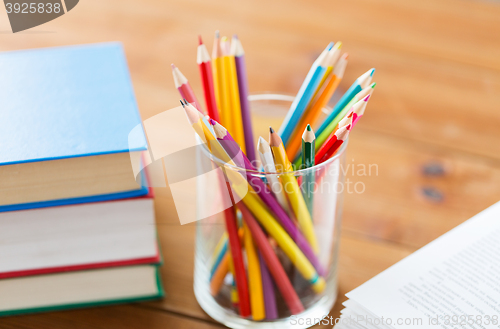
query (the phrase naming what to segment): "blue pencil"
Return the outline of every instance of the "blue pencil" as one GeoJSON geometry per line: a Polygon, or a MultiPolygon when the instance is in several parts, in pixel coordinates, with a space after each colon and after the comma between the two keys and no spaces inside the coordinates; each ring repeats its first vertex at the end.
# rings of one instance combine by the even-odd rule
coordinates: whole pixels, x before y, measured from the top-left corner
{"type": "Polygon", "coordinates": [[[326,128],[330,123],[346,105],[350,102],[353,97],[363,89],[367,87],[370,83],[375,70],[376,69],[372,68],[356,79],[356,80],[335,105],[332,111],[317,130],[316,132],[316,136],[319,136],[326,128]]]}
{"type": "Polygon", "coordinates": [[[333,45],[332,41],[320,55],[312,65],[291,106],[278,132],[285,146],[286,145],[299,121],[311,100],[326,71],[327,67],[328,52],[332,49],[333,45]]]}

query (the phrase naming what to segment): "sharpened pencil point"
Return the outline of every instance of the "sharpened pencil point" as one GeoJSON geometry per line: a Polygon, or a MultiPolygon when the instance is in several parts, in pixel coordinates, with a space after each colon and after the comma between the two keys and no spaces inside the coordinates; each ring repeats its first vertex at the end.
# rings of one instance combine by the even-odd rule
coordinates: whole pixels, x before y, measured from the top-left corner
{"type": "Polygon", "coordinates": [[[215,37],[217,40],[220,36],[219,30],[216,30],[215,33],[215,37]]]}
{"type": "Polygon", "coordinates": [[[172,62],[171,67],[173,71],[176,67],[172,62]]]}
{"type": "Polygon", "coordinates": [[[269,129],[270,133],[274,133],[275,132],[273,128],[271,127],[269,127],[269,129]]]}
{"type": "Polygon", "coordinates": [[[374,72],[375,72],[375,68],[372,68],[370,74],[370,76],[373,76],[374,72]]]}
{"type": "Polygon", "coordinates": [[[183,100],[186,105],[189,103],[185,98],[183,100]]]}
{"type": "Polygon", "coordinates": [[[331,50],[334,45],[334,42],[330,42],[327,46],[326,48],[328,51],[331,50]]]}
{"type": "Polygon", "coordinates": [[[312,129],[309,123],[306,128],[307,131],[311,131],[312,129]]]}
{"type": "Polygon", "coordinates": [[[181,99],[180,102],[184,109],[185,105],[181,99]]]}
{"type": "Polygon", "coordinates": [[[369,94],[362,100],[366,102],[369,100],[370,96],[370,94],[369,94]]]}
{"type": "Polygon", "coordinates": [[[233,36],[234,39],[238,39],[238,37],[235,33],[233,36]]]}
{"type": "Polygon", "coordinates": [[[376,82],[373,82],[370,87],[373,88],[375,88],[376,84],[376,82]]]}
{"type": "Polygon", "coordinates": [[[199,41],[199,45],[202,45],[203,43],[201,35],[198,36],[199,41]]]}
{"type": "Polygon", "coordinates": [[[211,125],[215,126],[217,122],[211,118],[209,118],[209,120],[207,121],[209,121],[211,125]]]}

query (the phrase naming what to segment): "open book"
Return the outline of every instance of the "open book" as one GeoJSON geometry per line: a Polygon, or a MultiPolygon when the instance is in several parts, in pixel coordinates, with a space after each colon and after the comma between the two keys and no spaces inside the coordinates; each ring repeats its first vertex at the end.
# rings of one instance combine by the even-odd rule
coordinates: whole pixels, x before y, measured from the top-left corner
{"type": "Polygon", "coordinates": [[[459,328],[463,329],[476,328],[500,328],[500,201],[422,248],[347,294],[348,300],[343,304],[345,307],[335,329],[374,328],[459,328]]]}

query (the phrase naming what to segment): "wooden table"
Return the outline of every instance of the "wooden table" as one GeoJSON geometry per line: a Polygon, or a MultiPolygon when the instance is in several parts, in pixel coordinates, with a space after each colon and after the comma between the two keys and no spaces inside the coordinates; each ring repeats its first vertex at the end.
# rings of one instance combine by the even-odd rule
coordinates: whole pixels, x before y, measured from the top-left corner
{"type": "MultiPolygon", "coordinates": [[[[377,165],[379,175],[363,176],[348,174],[351,181],[365,184],[365,193],[345,194],[340,261],[340,297],[331,315],[338,316],[344,294],[424,245],[500,199],[500,4],[491,1],[437,0],[404,1],[400,0],[302,1],[270,1],[235,2],[223,1],[83,0],[68,14],[39,27],[17,34],[10,34],[5,11],[0,22],[0,50],[9,50],[119,40],[124,43],[139,107],[144,119],[176,106],[179,98],[171,77],[169,65],[173,61],[187,75],[201,100],[201,90],[195,58],[198,34],[202,34],[211,49],[213,31],[220,29],[223,34],[239,34],[247,54],[251,92],[268,91],[296,93],[312,61],[330,40],[342,40],[346,51],[350,53],[348,69],[340,87],[345,88],[370,67],[376,67],[375,79],[378,85],[365,115],[352,135],[348,152],[348,163],[377,165]]],[[[192,290],[194,225],[179,225],[168,189],[156,189],[156,213],[164,259],[162,277],[167,296],[162,301],[4,318],[0,319],[0,328],[194,328],[201,329],[222,327],[207,316],[197,304],[192,290]]]]}

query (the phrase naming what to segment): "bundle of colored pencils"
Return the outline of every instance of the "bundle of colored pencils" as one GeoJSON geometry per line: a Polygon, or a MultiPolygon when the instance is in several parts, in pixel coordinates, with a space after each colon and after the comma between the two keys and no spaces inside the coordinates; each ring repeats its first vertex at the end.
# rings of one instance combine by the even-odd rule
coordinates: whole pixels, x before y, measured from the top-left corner
{"type": "Polygon", "coordinates": [[[310,288],[310,293],[321,294],[325,287],[326,271],[318,256],[319,250],[313,219],[314,173],[307,173],[298,180],[293,170],[313,167],[334,157],[345,142],[353,128],[362,116],[375,86],[371,81],[375,69],[369,70],[360,76],[342,96],[324,121],[319,122],[321,111],[325,108],[341,81],[347,64],[348,55],[341,53],[342,42],[330,43],[312,65],[278,132],[270,128],[269,142],[260,136],[256,149],[252,132],[245,57],[241,41],[235,36],[230,41],[216,32],[211,58],[200,36],[197,57],[203,87],[206,110],[198,101],[185,76],[172,64],[175,85],[184,101],[181,102],[190,123],[213,155],[225,162],[244,169],[240,171],[225,170],[224,188],[228,190],[234,205],[224,211],[226,229],[213,253],[210,275],[210,291],[215,296],[220,293],[226,277],[231,278],[231,300],[242,318],[250,318],[256,321],[278,319],[278,311],[276,291],[280,293],[289,314],[297,314],[305,310],[302,297],[291,282],[290,275],[286,270],[289,263],[301,275],[310,288]],[[264,180],[255,174],[256,164],[259,159],[264,172],[269,173],[264,180]],[[290,259],[285,265],[278,253],[290,259]]]}

